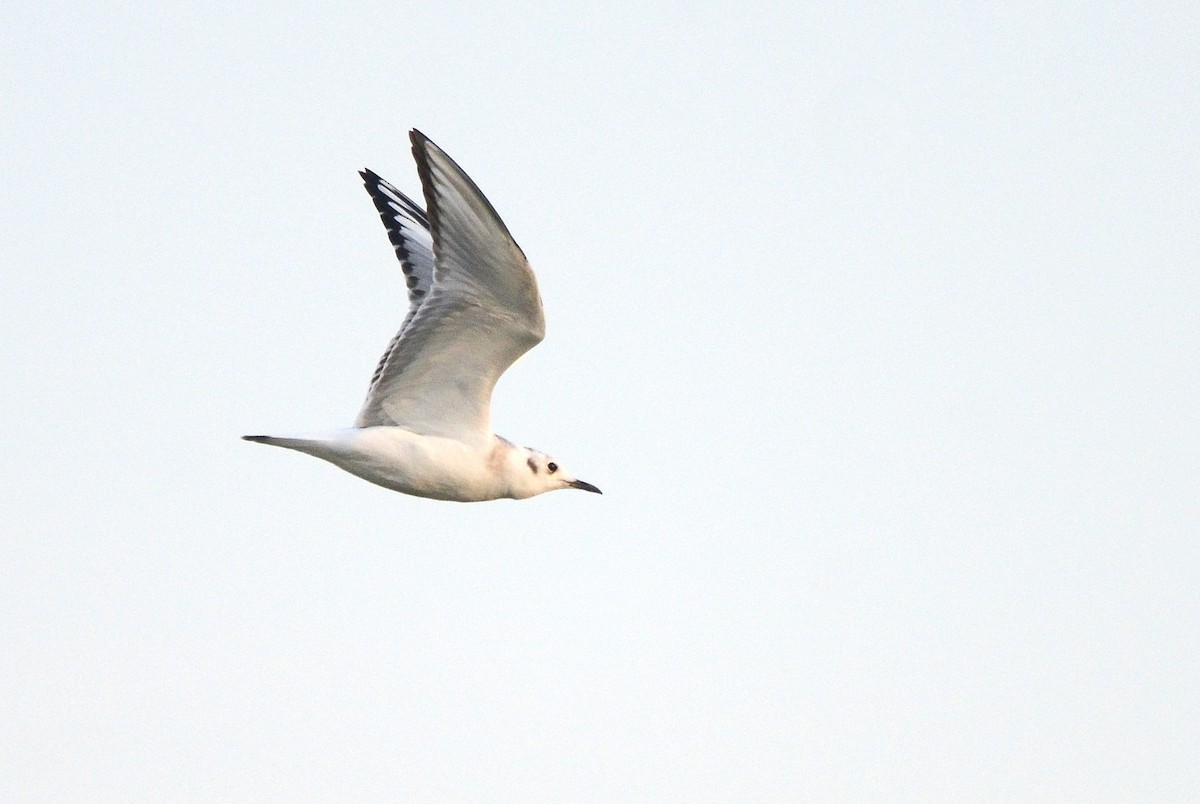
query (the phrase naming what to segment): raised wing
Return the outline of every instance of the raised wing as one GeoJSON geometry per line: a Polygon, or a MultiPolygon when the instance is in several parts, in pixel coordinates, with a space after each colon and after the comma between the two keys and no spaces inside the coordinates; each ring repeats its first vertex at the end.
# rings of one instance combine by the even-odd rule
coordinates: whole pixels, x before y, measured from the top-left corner
{"type": "Polygon", "coordinates": [[[364,169],[360,174],[379,214],[400,262],[408,290],[409,311],[397,333],[388,344],[371,378],[370,389],[378,382],[389,357],[424,299],[433,287],[433,241],[425,211],[407,196],[369,169],[364,169]]]}
{"type": "Polygon", "coordinates": [[[355,424],[360,427],[382,424],[402,426],[420,433],[466,440],[490,436],[490,398],[497,379],[514,361],[544,338],[544,318],[535,278],[525,256],[488,200],[459,166],[416,129],[409,136],[423,187],[433,242],[433,285],[388,352],[355,424]]]}

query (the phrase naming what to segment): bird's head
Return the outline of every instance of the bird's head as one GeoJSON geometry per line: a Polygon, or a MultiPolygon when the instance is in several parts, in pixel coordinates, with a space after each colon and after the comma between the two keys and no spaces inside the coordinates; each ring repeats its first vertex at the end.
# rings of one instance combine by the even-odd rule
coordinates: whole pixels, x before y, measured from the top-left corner
{"type": "Polygon", "coordinates": [[[599,494],[603,493],[596,486],[576,478],[562,467],[558,461],[542,452],[528,448],[515,448],[509,454],[512,497],[522,499],[558,489],[578,489],[599,494]]]}

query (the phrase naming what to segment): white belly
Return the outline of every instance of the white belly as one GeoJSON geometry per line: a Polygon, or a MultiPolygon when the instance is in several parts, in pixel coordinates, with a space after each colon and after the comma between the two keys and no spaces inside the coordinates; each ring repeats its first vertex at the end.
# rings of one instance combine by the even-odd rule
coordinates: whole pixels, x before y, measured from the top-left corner
{"type": "Polygon", "coordinates": [[[389,489],[412,495],[442,500],[470,502],[496,499],[511,496],[498,467],[493,465],[491,445],[482,444],[477,447],[450,439],[419,435],[398,427],[377,426],[349,431],[335,439],[325,443],[326,449],[312,453],[363,479],[389,489]]]}

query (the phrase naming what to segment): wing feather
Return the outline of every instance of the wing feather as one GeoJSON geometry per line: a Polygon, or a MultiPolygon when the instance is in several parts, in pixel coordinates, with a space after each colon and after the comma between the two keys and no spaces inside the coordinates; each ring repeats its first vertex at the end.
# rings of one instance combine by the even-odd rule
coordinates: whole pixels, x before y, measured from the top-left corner
{"type": "MultiPolygon", "coordinates": [[[[415,129],[409,135],[423,188],[432,243],[432,288],[413,308],[381,364],[355,425],[360,427],[382,424],[399,425],[425,434],[464,439],[490,436],[490,399],[495,383],[510,364],[544,338],[544,315],[534,275],[522,251],[486,197],[460,167],[437,146],[415,129]]],[[[403,195],[391,187],[387,208],[403,195]]]]}
{"type": "Polygon", "coordinates": [[[373,171],[365,169],[359,172],[366,188],[380,216],[401,265],[408,291],[409,310],[399,329],[386,348],[372,376],[369,388],[373,388],[380,378],[389,356],[398,344],[405,330],[415,315],[419,307],[432,288],[434,267],[433,242],[426,213],[419,205],[373,171]]]}

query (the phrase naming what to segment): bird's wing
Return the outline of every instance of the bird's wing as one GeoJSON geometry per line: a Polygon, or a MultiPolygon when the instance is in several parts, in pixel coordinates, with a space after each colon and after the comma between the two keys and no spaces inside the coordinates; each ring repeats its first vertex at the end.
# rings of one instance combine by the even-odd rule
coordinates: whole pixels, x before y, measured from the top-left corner
{"type": "Polygon", "coordinates": [[[389,350],[356,422],[356,426],[398,425],[420,433],[466,440],[490,436],[490,397],[497,379],[515,360],[543,339],[544,329],[542,306],[534,275],[524,255],[487,199],[461,168],[436,145],[415,129],[409,135],[424,193],[433,242],[433,284],[389,350]]]}
{"type": "Polygon", "coordinates": [[[372,376],[369,389],[373,389],[383,372],[387,359],[396,346],[408,325],[433,286],[433,242],[426,213],[419,205],[371,170],[365,169],[359,172],[384,225],[401,265],[408,290],[409,310],[397,333],[388,344],[372,376]]]}

